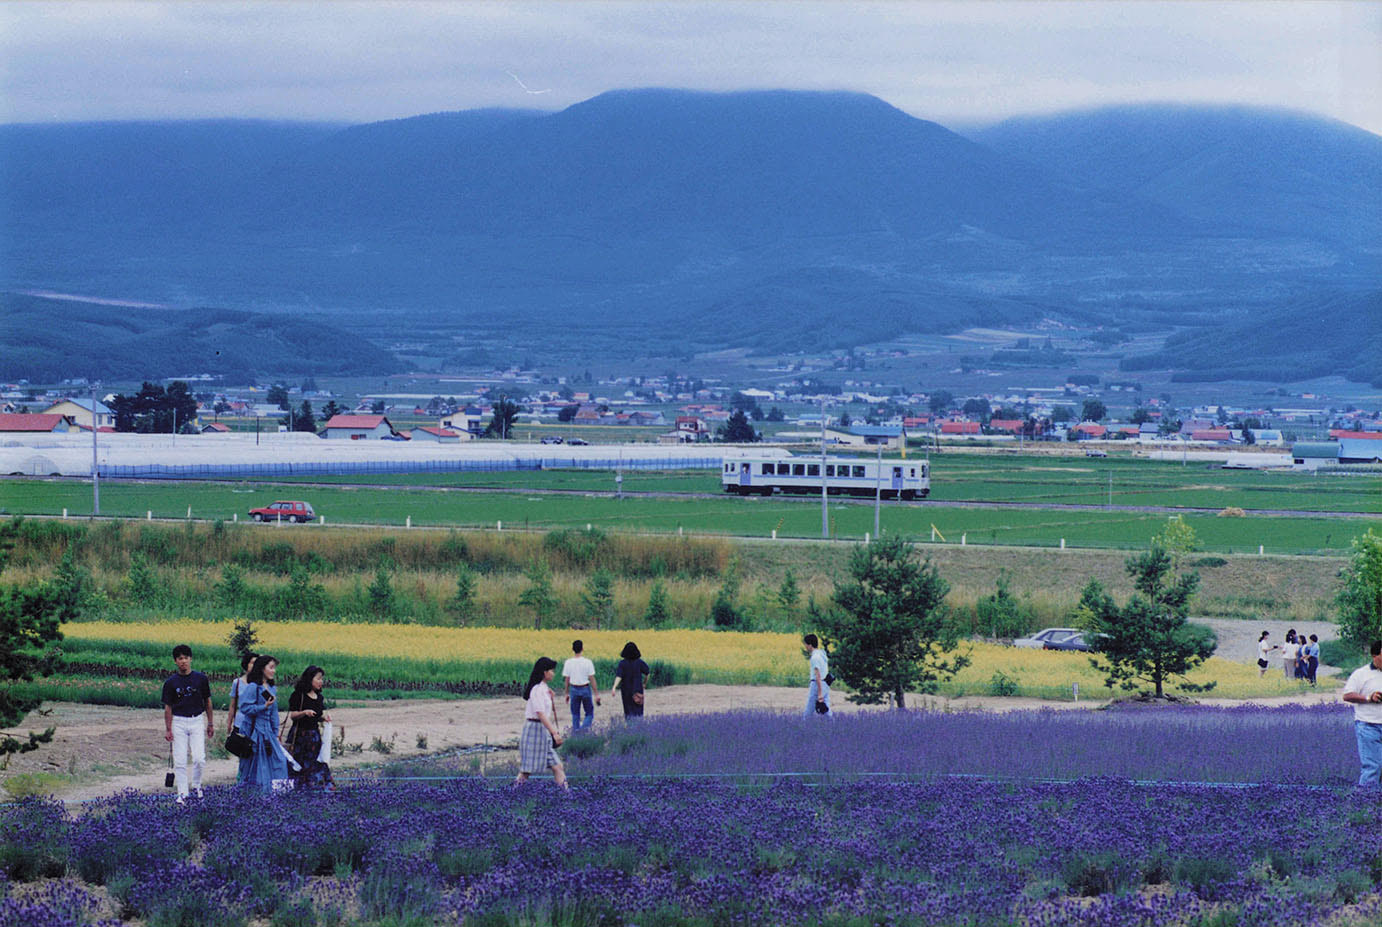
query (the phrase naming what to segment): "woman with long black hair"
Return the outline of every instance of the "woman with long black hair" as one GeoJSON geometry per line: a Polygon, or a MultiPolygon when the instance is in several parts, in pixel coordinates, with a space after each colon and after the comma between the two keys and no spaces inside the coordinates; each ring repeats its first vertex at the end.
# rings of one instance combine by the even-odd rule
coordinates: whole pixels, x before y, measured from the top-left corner
{"type": "Polygon", "coordinates": [[[299,677],[289,701],[289,717],[292,722],[286,742],[294,759],[301,765],[301,769],[292,775],[298,788],[334,788],[334,783],[329,765],[319,759],[322,743],[320,724],[331,719],[325,710],[322,691],[324,684],[324,672],[320,666],[310,665],[299,677]]]}
{"type": "Polygon", "coordinates": [[[277,703],[276,677],[277,661],[272,655],[264,654],[257,657],[252,664],[248,676],[248,683],[239,690],[236,724],[241,731],[251,742],[252,750],[249,756],[241,760],[238,781],[243,785],[256,787],[266,792],[281,787],[278,783],[289,783],[288,769],[299,765],[287,753],[278,739],[279,729],[279,709],[277,703]]]}
{"type": "Polygon", "coordinates": [[[550,769],[557,785],[563,788],[567,787],[563,765],[555,748],[561,744],[562,738],[556,722],[554,693],[548,685],[553,679],[557,665],[555,661],[545,656],[536,661],[523,692],[526,703],[524,724],[519,739],[519,770],[516,782],[521,783],[527,781],[531,774],[550,769]]]}
{"type": "Polygon", "coordinates": [[[643,717],[647,682],[650,675],[650,669],[647,663],[642,660],[640,651],[634,642],[628,641],[620,653],[621,661],[617,664],[612,694],[621,696],[625,719],[628,720],[643,717]]]}

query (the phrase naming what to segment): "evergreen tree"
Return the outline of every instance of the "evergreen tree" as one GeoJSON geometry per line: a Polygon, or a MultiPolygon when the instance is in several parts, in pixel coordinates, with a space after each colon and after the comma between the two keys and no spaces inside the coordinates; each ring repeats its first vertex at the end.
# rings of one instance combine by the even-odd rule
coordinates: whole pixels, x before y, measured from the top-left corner
{"type": "Polygon", "coordinates": [[[518,604],[533,610],[535,629],[541,630],[544,621],[554,614],[558,601],[553,590],[551,570],[543,559],[534,559],[524,571],[530,585],[519,594],[518,604]]]}
{"type": "Polygon", "coordinates": [[[668,621],[670,617],[668,609],[666,589],[661,579],[654,581],[651,587],[648,606],[644,614],[644,622],[653,627],[660,627],[668,621]]]}
{"type": "Polygon", "coordinates": [[[789,567],[777,592],[777,598],[783,609],[790,612],[797,607],[800,597],[800,590],[793,572],[789,567]]]}
{"type": "Polygon", "coordinates": [[[386,561],[382,561],[377,568],[374,580],[368,588],[369,603],[371,612],[379,617],[386,618],[393,616],[396,606],[396,599],[391,580],[391,564],[386,561]]]}
{"type": "Polygon", "coordinates": [[[593,572],[588,578],[581,596],[586,615],[598,631],[603,624],[607,626],[611,624],[614,615],[613,576],[609,571],[602,568],[593,572]]]}
{"type": "Polygon", "coordinates": [[[942,604],[949,587],[930,562],[916,563],[911,544],[896,536],[875,540],[851,554],[848,581],[835,583],[832,609],[812,616],[828,641],[833,642],[832,669],[854,692],[848,697],[857,703],[876,704],[891,696],[897,708],[904,709],[906,692],[934,693],[941,682],[971,663],[968,653],[957,653],[958,636],[942,604]]]}
{"type": "Polygon", "coordinates": [[[725,442],[736,443],[753,443],[761,440],[761,435],[755,430],[742,409],[736,409],[729,417],[726,423],[718,429],[718,437],[725,442]]]}
{"type": "Polygon", "coordinates": [[[448,606],[451,612],[455,615],[458,624],[464,625],[473,615],[475,606],[477,580],[474,572],[467,563],[462,562],[457,566],[456,581],[456,591],[450,600],[448,606]]]}

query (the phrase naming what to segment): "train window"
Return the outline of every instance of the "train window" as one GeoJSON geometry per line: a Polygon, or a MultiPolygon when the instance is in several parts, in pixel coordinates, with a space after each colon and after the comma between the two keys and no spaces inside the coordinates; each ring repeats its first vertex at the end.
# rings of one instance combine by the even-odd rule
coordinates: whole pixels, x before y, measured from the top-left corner
{"type": "Polygon", "coordinates": [[[813,477],[819,477],[820,473],[820,464],[812,464],[807,466],[807,475],[813,477]]]}
{"type": "Polygon", "coordinates": [[[761,465],[761,471],[763,475],[771,475],[775,473],[775,465],[771,463],[765,463],[761,465]]]}
{"type": "Polygon", "coordinates": [[[792,464],[792,476],[805,476],[805,464],[792,464]]]}
{"type": "Polygon", "coordinates": [[[909,468],[909,477],[916,478],[916,467],[911,467],[913,468],[909,468]]]}
{"type": "Polygon", "coordinates": [[[854,465],[853,468],[852,476],[856,478],[861,478],[865,476],[865,467],[861,465],[854,465]]]}
{"type": "Polygon", "coordinates": [[[834,465],[826,465],[826,477],[835,477],[835,469],[834,465]]]}

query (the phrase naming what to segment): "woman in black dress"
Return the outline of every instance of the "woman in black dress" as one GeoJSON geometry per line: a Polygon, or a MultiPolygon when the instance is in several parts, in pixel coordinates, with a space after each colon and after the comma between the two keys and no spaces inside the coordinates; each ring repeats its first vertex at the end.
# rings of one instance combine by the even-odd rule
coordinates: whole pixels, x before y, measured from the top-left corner
{"type": "Polygon", "coordinates": [[[292,722],[287,743],[293,757],[301,766],[301,770],[294,773],[293,777],[298,788],[334,788],[334,783],[329,765],[320,761],[319,756],[322,744],[320,725],[322,721],[330,721],[330,716],[325,711],[322,691],[324,684],[324,672],[320,667],[313,665],[308,667],[298,679],[289,701],[289,717],[292,722]]]}
{"type": "Polygon", "coordinates": [[[625,719],[642,717],[644,713],[644,702],[647,679],[650,673],[647,663],[642,660],[640,651],[632,641],[626,643],[620,655],[622,659],[616,668],[612,694],[621,695],[625,719]]]}

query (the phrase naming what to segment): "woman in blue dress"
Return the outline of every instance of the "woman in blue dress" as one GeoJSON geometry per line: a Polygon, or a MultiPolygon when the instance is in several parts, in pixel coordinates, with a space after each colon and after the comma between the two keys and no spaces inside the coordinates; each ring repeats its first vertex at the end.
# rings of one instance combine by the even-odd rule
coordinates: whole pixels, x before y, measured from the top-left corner
{"type": "Polygon", "coordinates": [[[288,767],[300,768],[279,742],[278,733],[280,724],[275,683],[277,662],[273,656],[265,654],[258,657],[251,666],[247,684],[240,689],[237,708],[236,725],[250,739],[252,749],[249,756],[241,759],[238,780],[242,784],[256,787],[266,792],[273,790],[275,781],[288,780],[288,767]]]}

